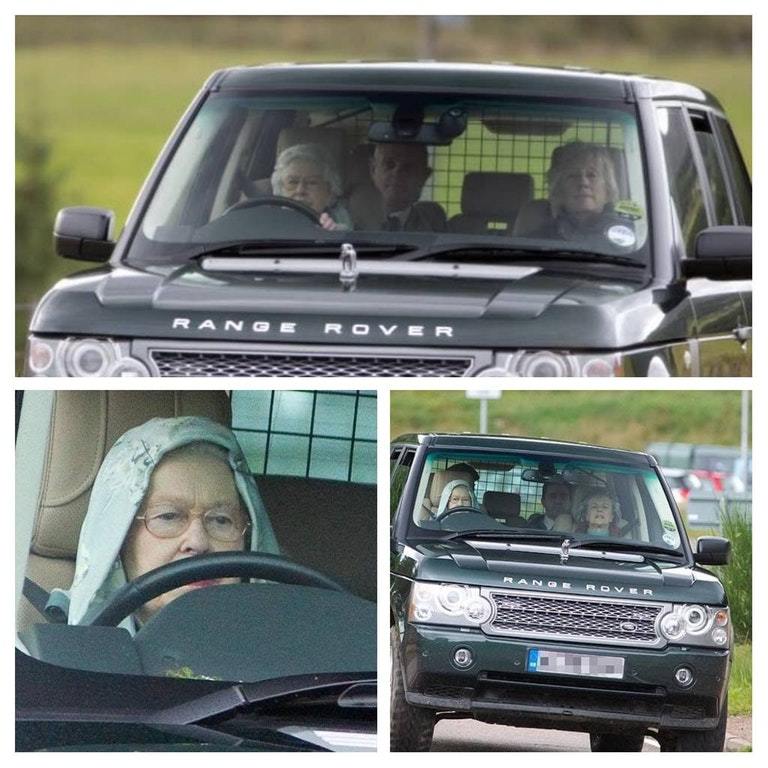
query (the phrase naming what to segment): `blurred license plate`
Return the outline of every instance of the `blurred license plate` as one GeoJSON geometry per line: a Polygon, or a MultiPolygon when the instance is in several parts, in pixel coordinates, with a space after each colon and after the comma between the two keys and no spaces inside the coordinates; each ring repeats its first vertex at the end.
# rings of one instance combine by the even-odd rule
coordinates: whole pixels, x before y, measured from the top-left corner
{"type": "Polygon", "coordinates": [[[623,678],[625,659],[620,657],[581,654],[550,651],[532,648],[528,652],[527,672],[541,672],[551,674],[562,674],[619,679],[623,678]]]}

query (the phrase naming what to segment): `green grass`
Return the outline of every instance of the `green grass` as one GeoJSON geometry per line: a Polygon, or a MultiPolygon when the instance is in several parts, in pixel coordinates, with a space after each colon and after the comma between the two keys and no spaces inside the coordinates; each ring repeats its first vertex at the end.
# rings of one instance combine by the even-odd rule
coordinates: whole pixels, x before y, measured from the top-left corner
{"type": "MultiPolygon", "coordinates": [[[[663,440],[737,445],[739,441],[740,393],[733,391],[724,392],[708,391],[687,392],[661,391],[505,391],[501,399],[489,403],[489,432],[577,441],[630,449],[643,449],[649,442],[663,440]]],[[[423,431],[477,431],[479,424],[479,402],[468,398],[460,391],[392,391],[391,396],[391,435],[423,431]]]]}
{"type": "Polygon", "coordinates": [[[752,711],[752,645],[736,645],[729,688],[729,715],[750,715],[752,711]]]}

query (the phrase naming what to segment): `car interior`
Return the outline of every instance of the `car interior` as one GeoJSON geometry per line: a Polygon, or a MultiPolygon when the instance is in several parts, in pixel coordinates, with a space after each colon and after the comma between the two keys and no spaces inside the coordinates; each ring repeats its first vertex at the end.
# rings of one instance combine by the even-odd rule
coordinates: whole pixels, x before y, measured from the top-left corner
{"type": "MultiPolygon", "coordinates": [[[[67,589],[73,580],[80,528],[86,514],[91,488],[104,457],[120,434],[156,416],[202,415],[229,426],[231,421],[230,399],[225,391],[84,391],[64,390],[55,392],[49,431],[46,439],[44,463],[25,576],[48,593],[55,587],[67,589]]],[[[370,601],[375,601],[375,539],[376,488],[372,485],[308,478],[263,475],[256,480],[284,557],[322,572],[353,594],[370,601]]],[[[18,632],[46,620],[25,596],[16,610],[18,632]]]]}

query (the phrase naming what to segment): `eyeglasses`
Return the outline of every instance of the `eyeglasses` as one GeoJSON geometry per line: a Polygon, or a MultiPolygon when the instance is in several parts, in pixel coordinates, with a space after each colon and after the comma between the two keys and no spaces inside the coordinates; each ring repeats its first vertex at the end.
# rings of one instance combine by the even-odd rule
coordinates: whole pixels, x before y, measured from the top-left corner
{"type": "Polygon", "coordinates": [[[295,191],[302,185],[311,190],[316,190],[321,188],[325,183],[325,182],[322,176],[303,176],[287,175],[282,181],[283,188],[287,191],[295,191]]]}
{"type": "Polygon", "coordinates": [[[149,533],[159,538],[174,538],[183,534],[188,530],[194,517],[200,517],[205,531],[210,538],[220,542],[231,543],[238,541],[244,535],[252,523],[243,523],[241,515],[237,514],[233,511],[214,509],[208,511],[202,515],[192,515],[186,511],[173,508],[163,507],[156,510],[150,510],[145,515],[137,516],[136,520],[142,520],[149,533]]]}

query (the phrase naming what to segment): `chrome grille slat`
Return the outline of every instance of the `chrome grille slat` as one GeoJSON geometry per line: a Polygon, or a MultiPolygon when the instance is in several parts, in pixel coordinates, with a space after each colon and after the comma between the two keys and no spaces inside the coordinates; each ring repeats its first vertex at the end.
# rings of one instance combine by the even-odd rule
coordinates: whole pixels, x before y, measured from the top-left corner
{"type": "Polygon", "coordinates": [[[294,376],[298,377],[331,376],[371,376],[388,377],[401,376],[418,377],[425,376],[458,377],[465,375],[473,362],[466,358],[431,358],[372,356],[271,355],[254,353],[230,353],[152,350],[151,357],[161,377],[217,376],[294,376]]]}
{"type": "Polygon", "coordinates": [[[541,639],[565,639],[576,641],[605,643],[610,642],[648,647],[656,647],[664,642],[656,630],[657,620],[663,608],[659,604],[616,600],[552,597],[535,594],[523,594],[491,590],[489,596],[495,608],[494,617],[484,628],[487,633],[541,639]]]}

